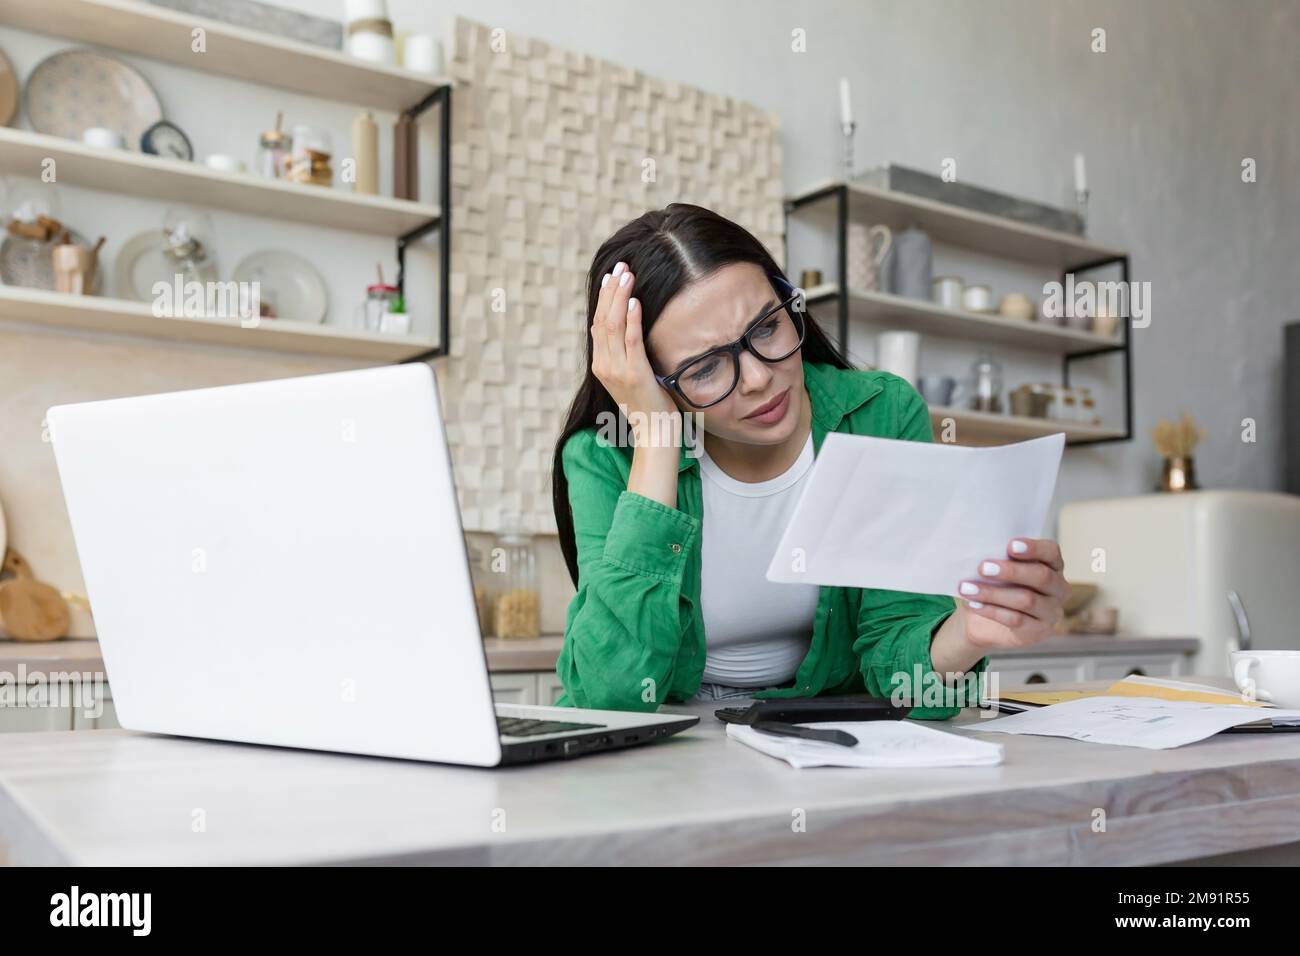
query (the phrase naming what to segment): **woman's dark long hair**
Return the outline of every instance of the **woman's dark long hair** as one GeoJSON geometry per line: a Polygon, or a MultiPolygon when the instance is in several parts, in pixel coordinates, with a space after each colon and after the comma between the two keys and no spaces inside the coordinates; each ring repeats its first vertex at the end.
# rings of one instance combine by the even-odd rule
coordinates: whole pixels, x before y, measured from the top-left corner
{"type": "MultiPolygon", "coordinates": [[[[622,260],[636,277],[636,293],[642,315],[643,342],[664,308],[684,287],[726,265],[749,262],[757,265],[767,274],[785,277],[765,247],[746,229],[708,209],[692,204],[674,203],[661,210],[649,211],[622,227],[598,248],[588,273],[585,372],[555,447],[552,476],[554,512],[565,562],[575,587],[578,583],[577,551],[567,483],[561,455],[568,439],[577,432],[617,418],[597,418],[603,413],[613,417],[621,414],[608,392],[591,371],[592,351],[591,325],[600,293],[600,279],[622,260]]],[[[801,352],[805,360],[848,369],[852,366],[805,311],[806,333],[801,352]]]]}

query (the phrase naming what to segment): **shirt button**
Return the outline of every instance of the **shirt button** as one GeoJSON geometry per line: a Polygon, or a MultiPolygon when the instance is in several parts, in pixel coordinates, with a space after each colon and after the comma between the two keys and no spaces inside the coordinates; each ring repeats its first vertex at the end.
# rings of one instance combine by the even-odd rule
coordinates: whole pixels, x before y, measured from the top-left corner
{"type": "Polygon", "coordinates": [[[682,550],[681,544],[677,543],[672,543],[670,546],[671,551],[675,554],[679,554],[682,550]]]}

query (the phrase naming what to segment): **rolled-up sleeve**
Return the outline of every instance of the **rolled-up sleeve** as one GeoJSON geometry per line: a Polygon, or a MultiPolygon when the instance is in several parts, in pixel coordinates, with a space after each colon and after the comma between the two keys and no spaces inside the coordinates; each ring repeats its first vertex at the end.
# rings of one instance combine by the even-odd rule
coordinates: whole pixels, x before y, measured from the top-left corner
{"type": "Polygon", "coordinates": [[[567,610],[564,640],[556,671],[565,689],[557,703],[562,706],[654,712],[672,688],[677,657],[694,608],[682,592],[683,575],[691,550],[698,546],[700,519],[626,489],[626,479],[607,449],[599,445],[592,431],[576,432],[564,446],[562,461],[569,488],[579,572],[577,591],[567,610]]]}

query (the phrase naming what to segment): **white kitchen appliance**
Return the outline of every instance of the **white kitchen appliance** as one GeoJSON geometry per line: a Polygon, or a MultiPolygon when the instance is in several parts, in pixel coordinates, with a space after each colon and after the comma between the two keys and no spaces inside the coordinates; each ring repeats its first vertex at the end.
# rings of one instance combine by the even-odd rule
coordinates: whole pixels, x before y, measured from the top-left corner
{"type": "Polygon", "coordinates": [[[1093,603],[1119,608],[1119,628],[1125,636],[1199,638],[1202,647],[1192,663],[1194,675],[1230,676],[1229,653],[1243,649],[1300,649],[1300,496],[1268,492],[1216,490],[1155,494],[1071,503],[1061,510],[1058,531],[1068,581],[1091,582],[1100,587],[1093,603]]]}

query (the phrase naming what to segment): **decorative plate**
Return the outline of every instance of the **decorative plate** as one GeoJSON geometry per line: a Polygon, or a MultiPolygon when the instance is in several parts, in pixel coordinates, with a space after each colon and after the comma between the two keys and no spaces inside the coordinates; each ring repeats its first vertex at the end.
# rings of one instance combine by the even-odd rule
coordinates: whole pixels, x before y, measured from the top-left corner
{"type": "Polygon", "coordinates": [[[161,229],[150,229],[137,234],[126,242],[115,258],[114,267],[113,295],[118,298],[150,303],[154,300],[153,287],[158,282],[174,285],[176,273],[182,270],[176,261],[164,253],[165,240],[161,229]]]}
{"type": "Polygon", "coordinates": [[[38,132],[80,141],[84,130],[91,127],[104,127],[119,132],[129,149],[139,151],[142,134],[162,118],[162,107],[155,91],[140,73],[124,62],[90,49],[76,48],[54,53],[37,65],[29,77],[24,92],[25,106],[33,128],[38,132]]]}
{"type": "Polygon", "coordinates": [[[7,126],[13,119],[18,108],[20,86],[17,75],[10,62],[4,53],[0,50],[0,126],[7,126]]]}
{"type": "Polygon", "coordinates": [[[260,282],[260,297],[263,304],[274,310],[274,318],[311,323],[323,323],[328,310],[328,296],[324,280],[311,264],[296,254],[279,250],[264,250],[247,255],[234,269],[232,279],[237,282],[260,282]]]}

